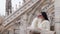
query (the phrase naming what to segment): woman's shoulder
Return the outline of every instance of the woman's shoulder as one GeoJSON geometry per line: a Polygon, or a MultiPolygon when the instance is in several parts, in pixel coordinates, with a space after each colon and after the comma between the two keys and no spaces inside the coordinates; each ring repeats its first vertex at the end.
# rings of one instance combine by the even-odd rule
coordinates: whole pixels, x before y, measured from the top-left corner
{"type": "Polygon", "coordinates": [[[51,23],[47,20],[44,20],[42,24],[49,24],[51,23]]]}
{"type": "Polygon", "coordinates": [[[47,20],[42,21],[48,23],[50,22],[47,20]]]}
{"type": "Polygon", "coordinates": [[[33,21],[37,21],[38,19],[39,18],[34,18],[33,21]]]}

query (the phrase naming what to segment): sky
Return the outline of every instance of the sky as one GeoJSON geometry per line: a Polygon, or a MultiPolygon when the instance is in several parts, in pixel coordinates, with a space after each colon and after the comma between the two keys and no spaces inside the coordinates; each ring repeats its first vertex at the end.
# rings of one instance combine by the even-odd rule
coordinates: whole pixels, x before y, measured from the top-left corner
{"type": "MultiPolygon", "coordinates": [[[[5,10],[6,12],[5,8],[6,4],[5,5],[6,1],[7,0],[0,0],[0,15],[5,15],[5,10]]],[[[12,8],[13,6],[15,11],[16,3],[18,6],[20,1],[22,4],[22,0],[17,0],[19,1],[16,0],[12,0],[12,8]]]]}
{"type": "Polygon", "coordinates": [[[0,15],[5,15],[5,0],[0,0],[0,15]]]}

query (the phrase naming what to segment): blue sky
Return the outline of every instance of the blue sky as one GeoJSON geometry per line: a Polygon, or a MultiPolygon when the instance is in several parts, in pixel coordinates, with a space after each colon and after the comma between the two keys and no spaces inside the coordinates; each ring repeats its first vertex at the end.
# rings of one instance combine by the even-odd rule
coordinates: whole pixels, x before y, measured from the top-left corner
{"type": "MultiPolygon", "coordinates": [[[[0,0],[0,13],[1,15],[5,15],[5,7],[6,3],[5,5],[6,1],[7,0],[0,0]]],[[[15,10],[16,3],[18,5],[20,4],[18,3],[23,1],[21,0],[16,1],[18,0],[12,0],[12,8],[13,6],[15,10]]]]}

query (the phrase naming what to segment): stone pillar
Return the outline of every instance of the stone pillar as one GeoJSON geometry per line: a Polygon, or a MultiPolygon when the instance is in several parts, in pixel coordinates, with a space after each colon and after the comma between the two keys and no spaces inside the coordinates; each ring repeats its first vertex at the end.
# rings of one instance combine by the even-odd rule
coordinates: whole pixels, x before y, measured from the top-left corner
{"type": "Polygon", "coordinates": [[[11,10],[12,7],[11,0],[6,0],[6,16],[8,16],[11,12],[12,14],[12,8],[11,10]]]}
{"type": "Polygon", "coordinates": [[[56,34],[60,34],[60,1],[59,3],[60,0],[55,0],[55,28],[56,34]]]}
{"type": "Polygon", "coordinates": [[[27,34],[27,14],[25,14],[21,16],[21,21],[20,30],[20,34],[27,34]]]}

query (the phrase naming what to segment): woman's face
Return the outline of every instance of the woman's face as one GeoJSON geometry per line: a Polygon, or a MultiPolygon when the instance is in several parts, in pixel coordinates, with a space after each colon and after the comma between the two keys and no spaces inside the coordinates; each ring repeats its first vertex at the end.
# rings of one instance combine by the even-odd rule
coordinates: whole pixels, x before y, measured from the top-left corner
{"type": "Polygon", "coordinates": [[[44,19],[44,18],[41,13],[38,13],[37,16],[39,18],[44,19]]]}
{"type": "Polygon", "coordinates": [[[38,15],[38,18],[44,19],[45,18],[41,15],[38,15]]]}

